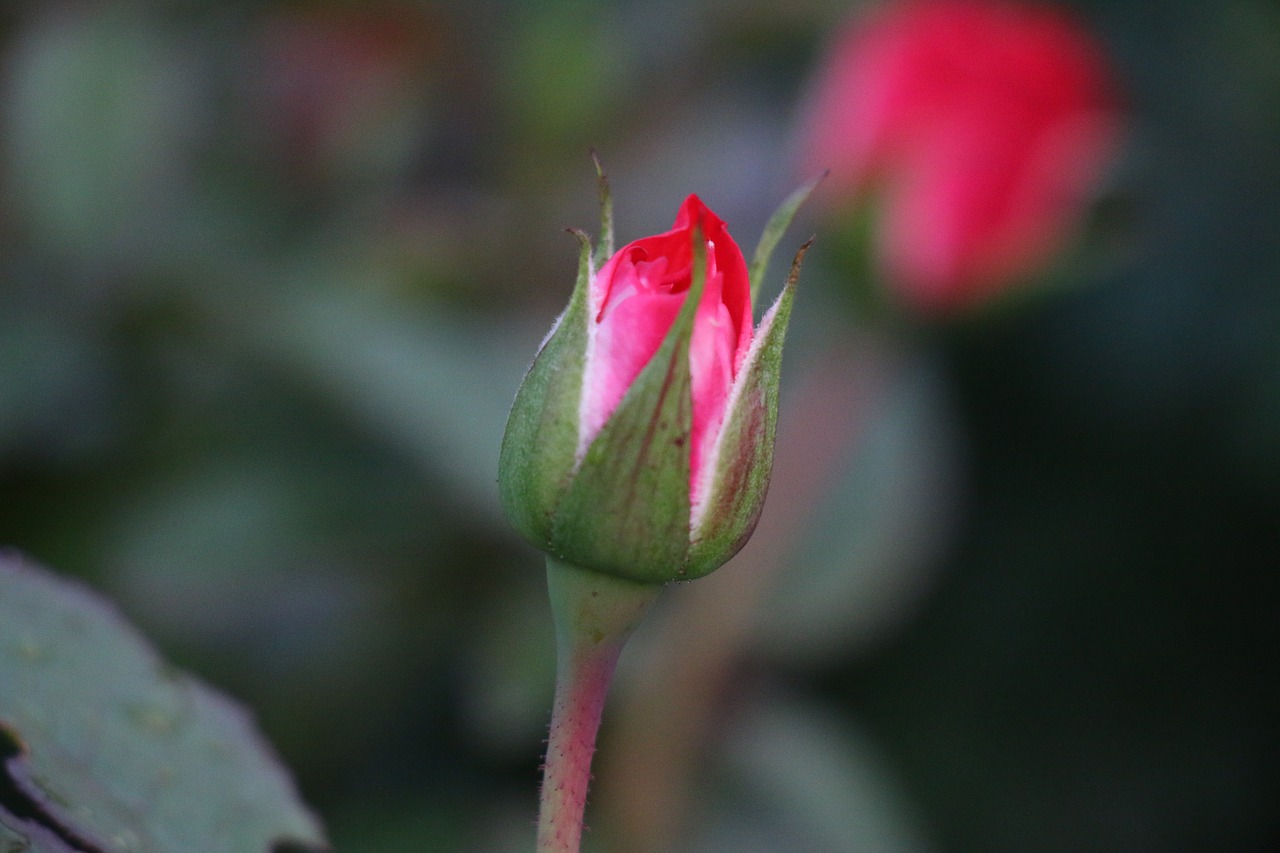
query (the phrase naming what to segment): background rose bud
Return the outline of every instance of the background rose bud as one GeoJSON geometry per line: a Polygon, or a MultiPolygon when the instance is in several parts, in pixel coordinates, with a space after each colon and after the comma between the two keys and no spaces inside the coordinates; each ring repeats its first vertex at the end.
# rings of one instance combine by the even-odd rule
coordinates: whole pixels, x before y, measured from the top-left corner
{"type": "Polygon", "coordinates": [[[920,309],[947,309],[969,303],[1037,270],[1062,245],[1117,141],[1117,101],[1103,53],[1087,31],[1058,9],[999,0],[924,0],[889,5],[870,17],[854,21],[836,36],[816,79],[803,127],[804,168],[831,168],[826,202],[845,209],[864,199],[872,184],[884,194],[876,235],[879,260],[893,286],[920,309]]]}
{"type": "MultiPolygon", "coordinates": [[[[502,448],[500,479],[503,503],[514,525],[539,548],[576,566],[656,584],[706,574],[735,554],[753,530],[762,505],[772,462],[778,370],[799,257],[781,297],[754,333],[752,326],[752,282],[744,256],[722,221],[694,195],[683,203],[672,230],[629,243],[597,268],[589,242],[583,235],[578,283],[570,303],[532,365],[513,406],[502,448]]],[[[764,256],[804,195],[789,199],[766,231],[764,256]]],[[[607,205],[603,256],[612,238],[607,205]]],[[[764,271],[759,250],[752,270],[764,271]]]]}

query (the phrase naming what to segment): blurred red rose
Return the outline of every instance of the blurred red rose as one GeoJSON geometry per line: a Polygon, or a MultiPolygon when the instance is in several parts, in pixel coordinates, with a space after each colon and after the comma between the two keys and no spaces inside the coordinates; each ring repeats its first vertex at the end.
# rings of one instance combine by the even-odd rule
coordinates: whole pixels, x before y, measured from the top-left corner
{"type": "Polygon", "coordinates": [[[1087,31],[1060,9],[1001,0],[917,0],[883,7],[869,17],[857,19],[837,34],[817,75],[801,132],[805,170],[831,169],[824,196],[828,204],[845,209],[862,200],[872,184],[884,202],[877,218],[877,256],[893,287],[918,309],[944,310],[969,304],[1039,270],[1062,247],[1118,141],[1118,101],[1103,51],[1087,31]]]}

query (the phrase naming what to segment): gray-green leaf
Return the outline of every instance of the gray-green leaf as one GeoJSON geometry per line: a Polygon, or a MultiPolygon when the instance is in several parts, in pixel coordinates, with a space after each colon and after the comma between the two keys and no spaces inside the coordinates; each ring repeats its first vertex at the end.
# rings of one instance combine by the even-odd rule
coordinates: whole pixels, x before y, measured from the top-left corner
{"type": "Polygon", "coordinates": [[[320,823],[301,802],[289,776],[256,730],[247,711],[202,683],[169,667],[107,601],[80,585],[63,580],[12,554],[0,554],[0,851],[124,853],[270,853],[275,850],[314,851],[327,849],[320,823]]]}

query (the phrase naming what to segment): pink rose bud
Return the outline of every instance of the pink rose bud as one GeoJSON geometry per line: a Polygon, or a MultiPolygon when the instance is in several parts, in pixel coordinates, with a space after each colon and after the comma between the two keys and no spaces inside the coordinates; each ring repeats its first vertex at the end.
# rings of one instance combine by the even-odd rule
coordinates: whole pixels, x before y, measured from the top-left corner
{"type": "Polygon", "coordinates": [[[1087,31],[1062,11],[1038,5],[997,0],[920,0],[891,4],[839,31],[817,75],[803,127],[804,167],[831,168],[826,202],[847,210],[873,189],[883,194],[876,235],[879,262],[894,288],[919,309],[948,310],[969,304],[1039,270],[1062,247],[1117,144],[1120,123],[1117,97],[1103,51],[1087,31]]]}
{"type": "Polygon", "coordinates": [[[692,283],[694,228],[700,226],[705,245],[705,282],[694,320],[689,346],[692,404],[690,445],[690,501],[696,507],[704,487],[704,461],[714,450],[729,393],[752,340],[753,326],[750,286],[745,258],[721,220],[696,196],[691,194],[681,207],[672,231],[635,241],[613,255],[592,279],[588,300],[589,323],[578,451],[583,454],[642,369],[655,354],[680,311],[692,283]]]}
{"type": "MultiPolygon", "coordinates": [[[[762,505],[772,463],[779,364],[800,258],[798,254],[785,290],[757,329],[753,329],[751,271],[723,221],[694,195],[684,201],[671,231],[634,241],[611,254],[612,226],[607,189],[602,180],[604,207],[603,245],[595,255],[583,234],[578,283],[569,304],[531,366],[513,406],[502,448],[500,483],[504,507],[517,528],[537,546],[570,565],[655,584],[707,574],[737,552],[753,530],[762,505]]],[[[771,222],[751,270],[762,274],[770,250],[809,188],[789,199],[771,222]]]]}

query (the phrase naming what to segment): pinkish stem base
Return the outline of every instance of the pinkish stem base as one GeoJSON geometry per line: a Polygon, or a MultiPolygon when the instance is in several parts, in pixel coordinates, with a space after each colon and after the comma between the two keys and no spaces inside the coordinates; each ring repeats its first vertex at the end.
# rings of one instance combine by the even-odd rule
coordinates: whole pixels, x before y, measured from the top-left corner
{"type": "Polygon", "coordinates": [[[557,681],[541,796],[537,845],[537,853],[578,853],[592,758],[601,715],[614,669],[624,643],[662,587],[642,584],[584,570],[548,558],[548,582],[557,635],[557,681]]]}

